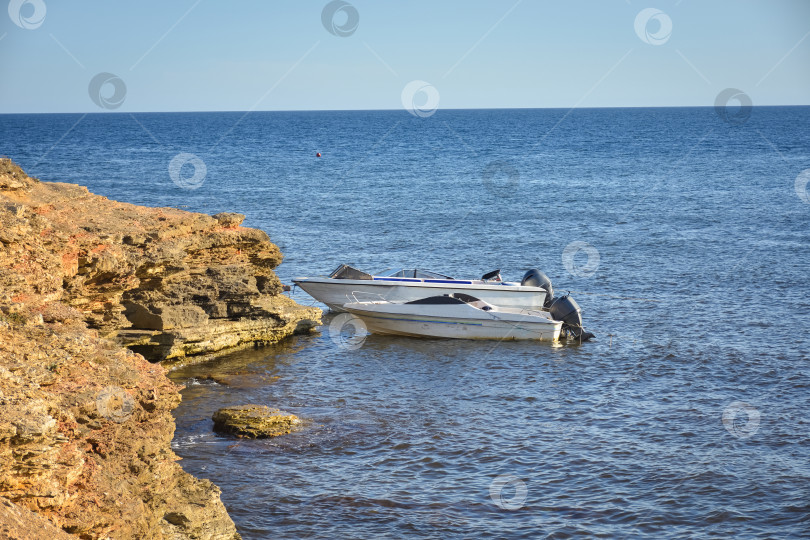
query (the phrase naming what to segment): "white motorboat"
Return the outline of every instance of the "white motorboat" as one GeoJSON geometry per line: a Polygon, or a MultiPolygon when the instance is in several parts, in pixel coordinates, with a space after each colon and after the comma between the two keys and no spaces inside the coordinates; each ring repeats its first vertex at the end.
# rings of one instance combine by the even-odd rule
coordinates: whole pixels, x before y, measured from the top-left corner
{"type": "Polygon", "coordinates": [[[558,339],[564,322],[552,319],[550,312],[517,308],[498,307],[466,294],[456,293],[452,295],[433,296],[403,303],[384,301],[357,301],[345,303],[343,309],[362,320],[368,331],[374,333],[426,337],[468,339],[524,340],[541,340],[554,341],[558,339]]]}
{"type": "Polygon", "coordinates": [[[469,294],[494,306],[525,309],[541,309],[548,306],[553,295],[551,283],[546,276],[537,270],[527,272],[521,283],[502,281],[499,270],[487,273],[480,279],[456,279],[439,273],[418,269],[394,269],[372,275],[346,265],[342,265],[327,277],[299,277],[291,280],[318,301],[325,304],[334,311],[344,311],[343,305],[358,299],[370,301],[381,300],[402,303],[429,297],[460,293],[469,294]]]}

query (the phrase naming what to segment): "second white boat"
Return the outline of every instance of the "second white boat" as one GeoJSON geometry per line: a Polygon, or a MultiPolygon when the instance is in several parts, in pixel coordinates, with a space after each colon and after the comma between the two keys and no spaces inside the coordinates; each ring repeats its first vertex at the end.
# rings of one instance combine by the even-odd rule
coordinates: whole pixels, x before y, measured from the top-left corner
{"type": "Polygon", "coordinates": [[[494,305],[511,308],[540,309],[547,307],[554,293],[550,281],[540,270],[529,270],[521,282],[506,282],[501,280],[499,271],[490,272],[478,280],[466,279],[456,279],[434,272],[418,269],[395,269],[372,275],[342,264],[329,277],[299,277],[292,279],[293,283],[317,300],[325,304],[334,311],[343,311],[343,304],[351,302],[356,298],[362,300],[384,300],[401,303],[437,295],[460,293],[472,295],[494,305]]]}
{"type": "Polygon", "coordinates": [[[360,318],[371,333],[442,338],[516,340],[541,340],[554,341],[559,338],[563,322],[552,318],[549,312],[516,308],[497,307],[469,295],[457,293],[452,295],[433,296],[403,303],[384,301],[358,301],[346,303],[342,306],[344,310],[360,318]]]}

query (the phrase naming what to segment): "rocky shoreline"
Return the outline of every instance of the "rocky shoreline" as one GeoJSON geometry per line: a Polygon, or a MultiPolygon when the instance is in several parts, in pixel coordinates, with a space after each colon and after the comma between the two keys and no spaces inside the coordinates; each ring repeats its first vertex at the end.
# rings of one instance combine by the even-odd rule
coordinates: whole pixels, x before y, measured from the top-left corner
{"type": "Polygon", "coordinates": [[[263,231],[241,227],[244,216],[228,213],[211,216],[168,208],[147,208],[109,200],[78,185],[44,182],[29,177],[8,159],[0,159],[0,534],[12,538],[239,538],[235,527],[219,497],[220,490],[207,480],[197,479],[184,472],[170,446],[175,426],[171,411],[180,403],[180,388],[167,379],[162,360],[184,361],[252,345],[274,343],[294,333],[310,331],[320,323],[320,309],[300,306],[282,294],[282,286],[273,271],[283,256],[263,231]]]}

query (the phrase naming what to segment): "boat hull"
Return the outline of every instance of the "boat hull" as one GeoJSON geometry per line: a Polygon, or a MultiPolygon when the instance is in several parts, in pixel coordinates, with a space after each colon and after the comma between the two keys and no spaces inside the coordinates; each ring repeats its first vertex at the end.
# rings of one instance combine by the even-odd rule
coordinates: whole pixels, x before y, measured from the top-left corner
{"type": "Polygon", "coordinates": [[[516,318],[508,321],[500,311],[490,316],[472,317],[462,317],[445,314],[445,316],[407,313],[384,313],[377,309],[365,309],[362,302],[344,305],[344,310],[361,319],[370,333],[439,338],[498,340],[528,340],[555,341],[559,339],[562,322],[540,317],[524,316],[516,318]]]}
{"type": "Polygon", "coordinates": [[[459,281],[455,283],[445,280],[424,281],[362,280],[351,280],[320,278],[295,278],[293,282],[318,301],[325,304],[334,311],[344,311],[343,305],[351,302],[384,300],[392,302],[407,302],[431,296],[438,296],[462,292],[473,296],[493,305],[513,308],[530,309],[541,309],[546,296],[546,291],[538,287],[521,286],[516,284],[487,284],[459,281]]]}

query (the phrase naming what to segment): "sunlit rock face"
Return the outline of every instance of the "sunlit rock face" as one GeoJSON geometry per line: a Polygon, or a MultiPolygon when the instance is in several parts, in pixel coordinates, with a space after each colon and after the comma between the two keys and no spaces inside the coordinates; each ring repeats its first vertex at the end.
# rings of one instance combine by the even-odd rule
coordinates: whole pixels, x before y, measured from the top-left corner
{"type": "Polygon", "coordinates": [[[0,531],[12,538],[62,537],[61,531],[86,538],[238,538],[237,531],[220,500],[218,487],[183,472],[170,445],[175,427],[171,412],[180,402],[179,388],[167,379],[163,365],[153,362],[221,351],[250,344],[275,342],[293,333],[309,331],[320,322],[320,310],[301,306],[281,294],[281,284],[273,271],[283,256],[263,231],[240,227],[244,215],[229,213],[210,216],[168,208],[147,208],[108,200],[77,185],[42,182],[29,177],[9,159],[0,159],[0,531]]]}

